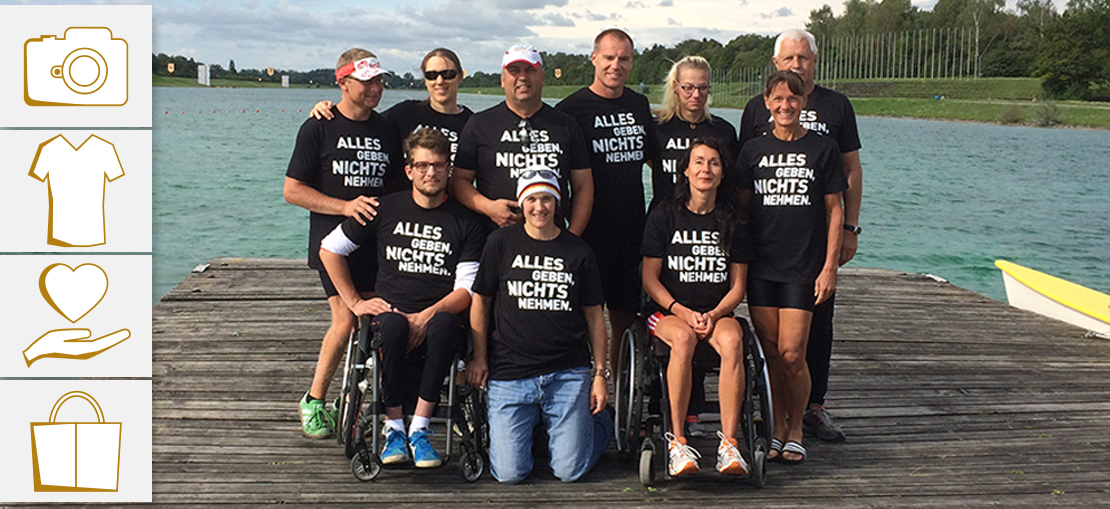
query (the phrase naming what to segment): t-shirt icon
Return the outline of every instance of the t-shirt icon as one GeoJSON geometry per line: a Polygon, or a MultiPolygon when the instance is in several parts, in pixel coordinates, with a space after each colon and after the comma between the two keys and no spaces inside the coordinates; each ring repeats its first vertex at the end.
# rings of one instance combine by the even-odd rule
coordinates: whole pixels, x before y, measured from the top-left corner
{"type": "Polygon", "coordinates": [[[76,148],[61,134],[41,143],[28,175],[48,184],[49,214],[47,240],[48,245],[67,247],[89,247],[106,243],[104,208],[106,182],[111,182],[124,175],[122,165],[113,144],[92,134],[76,148]]]}

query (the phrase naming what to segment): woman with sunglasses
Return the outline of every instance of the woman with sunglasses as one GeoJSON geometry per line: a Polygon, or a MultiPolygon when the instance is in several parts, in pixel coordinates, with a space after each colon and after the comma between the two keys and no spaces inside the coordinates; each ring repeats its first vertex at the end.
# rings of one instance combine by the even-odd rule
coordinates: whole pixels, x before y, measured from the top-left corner
{"type": "Polygon", "coordinates": [[[740,224],[737,217],[738,195],[731,191],[733,176],[725,142],[716,138],[697,138],[679,160],[683,168],[673,194],[649,214],[643,238],[643,288],[651,299],[645,308],[648,329],[671,348],[666,374],[671,414],[667,439],[669,475],[676,476],[697,472],[700,454],[686,443],[684,423],[692,387],[692,364],[696,347],[704,341],[719,353],[721,360],[719,386],[721,427],[716,469],[724,474],[747,475],[748,467],[736,446],[744,380],[742,328],[732,314],[744,296],[747,267],[753,253],[746,227],[740,224]]]}
{"type": "Polygon", "coordinates": [[[672,190],[682,169],[678,169],[678,160],[690,147],[695,138],[717,138],[724,142],[725,150],[734,155],[740,151],[735,128],[726,120],[710,113],[711,97],[710,93],[711,71],[709,62],[701,56],[687,56],[676,62],[666,76],[662,107],[656,111],[658,126],[655,130],[659,151],[652,163],[653,198],[650,209],[672,194],[672,190]]]}
{"type": "Polygon", "coordinates": [[[747,213],[755,253],[748,279],[748,301],[751,318],[766,355],[771,382],[775,429],[768,460],[799,464],[806,458],[806,450],[802,445],[804,412],[808,402],[811,380],[806,358],[807,343],[815,305],[826,301],[835,291],[843,221],[842,194],[848,186],[838,145],[833,139],[809,131],[800,122],[801,111],[807,105],[803,80],[793,71],[774,71],[768,78],[763,97],[774,124],[770,134],[750,140],[743,146],[738,162],[741,184],[741,210],[747,213]]]}
{"type": "MultiPolygon", "coordinates": [[[[458,137],[467,121],[473,113],[469,108],[457,102],[458,91],[463,75],[461,63],[456,53],[446,48],[438,48],[429,52],[422,61],[421,68],[429,97],[423,100],[408,100],[400,102],[381,114],[395,125],[401,140],[419,128],[427,127],[439,130],[445,134],[451,143],[452,160],[457,149],[458,137]]],[[[315,118],[332,119],[332,102],[327,100],[316,103],[310,114],[315,118]]]]}

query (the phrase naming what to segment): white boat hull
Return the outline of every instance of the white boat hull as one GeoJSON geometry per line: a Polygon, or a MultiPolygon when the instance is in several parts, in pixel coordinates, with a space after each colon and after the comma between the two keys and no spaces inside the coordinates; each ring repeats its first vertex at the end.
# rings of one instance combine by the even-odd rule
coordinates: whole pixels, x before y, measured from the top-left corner
{"type": "Polygon", "coordinates": [[[1009,304],[1020,309],[1031,311],[1048,317],[1069,323],[1098,333],[1105,333],[1110,332],[1110,324],[1075,310],[1052,299],[1024,284],[1005,272],[1002,272],[1009,304]]]}

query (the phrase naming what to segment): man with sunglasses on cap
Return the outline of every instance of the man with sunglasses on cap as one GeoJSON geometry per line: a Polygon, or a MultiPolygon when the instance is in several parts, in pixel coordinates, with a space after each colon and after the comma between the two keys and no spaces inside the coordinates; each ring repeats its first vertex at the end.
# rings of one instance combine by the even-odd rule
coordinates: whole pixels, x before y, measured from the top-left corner
{"type": "Polygon", "coordinates": [[[592,251],[584,241],[556,224],[556,208],[563,199],[555,172],[543,166],[526,168],[518,179],[515,198],[521,207],[524,223],[498,229],[489,235],[474,283],[470,320],[473,340],[473,357],[466,370],[469,384],[487,388],[491,472],[501,483],[514,484],[526,478],[533,469],[533,429],[542,422],[547,428],[551,470],[558,479],[570,483],[588,471],[605,451],[613,431],[611,418],[604,409],[608,399],[603,298],[598,269],[592,251]]]}
{"type": "MultiPolygon", "coordinates": [[[[310,118],[302,124],[287,171],[283,192],[286,201],[310,211],[308,266],[319,271],[332,316],[331,324],[323,340],[311,388],[303,396],[299,405],[304,436],[312,438],[329,438],[335,429],[337,409],[325,410],[324,398],[344,350],[344,342],[355,325],[355,317],[340,298],[319,257],[320,240],[347,217],[363,224],[373,219],[378,205],[377,198],[392,187],[401,170],[400,144],[393,126],[374,111],[383,93],[382,75],[386,72],[374,54],[366,50],[356,48],[347,51],[339,58],[335,76],[342,94],[342,101],[332,108],[336,119],[329,122],[310,118]]],[[[355,290],[367,297],[374,290],[376,263],[373,249],[353,251],[348,259],[355,290]]]]}
{"type": "MultiPolygon", "coordinates": [[[[446,195],[446,189],[450,171],[450,141],[441,131],[425,127],[409,135],[403,144],[406,160],[405,173],[413,188],[381,197],[379,215],[365,225],[349,217],[322,240],[320,256],[345,305],[356,315],[372,315],[371,328],[380,338],[382,399],[385,409],[385,445],[381,453],[382,464],[400,464],[411,460],[417,468],[439,467],[443,460],[430,443],[430,418],[439,400],[443,383],[464,332],[457,316],[471,304],[470,290],[485,240],[485,221],[446,195]],[[358,293],[351,278],[348,257],[362,245],[369,245],[376,253],[378,270],[375,296],[368,299],[358,293]],[[403,422],[403,403],[418,395],[407,433],[403,422]],[[410,376],[411,359],[423,367],[417,376],[410,376]]],[[[371,344],[358,344],[359,364],[369,357],[371,344]]]]}
{"type": "Polygon", "coordinates": [[[507,49],[502,60],[501,85],[505,92],[505,101],[472,116],[462,131],[454,164],[456,168],[452,182],[452,190],[459,201],[469,208],[486,216],[497,226],[505,226],[521,222],[522,216],[514,193],[520,173],[530,166],[543,165],[555,172],[561,189],[571,191],[558,206],[556,224],[560,226],[564,218],[571,232],[581,235],[589,220],[593,204],[593,185],[587,144],[580,128],[573,118],[542,102],[544,79],[541,55],[532,45],[520,44],[507,49]]]}
{"type": "Polygon", "coordinates": [[[632,323],[641,303],[640,265],[641,259],[640,249],[646,218],[642,178],[643,166],[655,156],[654,123],[648,98],[625,87],[633,61],[634,49],[632,38],[621,28],[609,28],[595,37],[591,60],[596,72],[593,82],[559,102],[554,108],[574,117],[591,145],[590,158],[595,200],[590,222],[581,236],[593,248],[599,264],[612,333],[609,349],[609,361],[616,364],[621,335],[632,323]]]}

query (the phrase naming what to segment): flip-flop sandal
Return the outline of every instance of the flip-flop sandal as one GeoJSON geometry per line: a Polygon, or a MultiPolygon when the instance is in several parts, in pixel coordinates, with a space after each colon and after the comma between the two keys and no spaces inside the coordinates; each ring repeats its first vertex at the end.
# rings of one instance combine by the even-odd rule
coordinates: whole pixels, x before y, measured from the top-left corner
{"type": "Polygon", "coordinates": [[[787,441],[783,447],[779,457],[780,462],[787,464],[801,464],[806,458],[807,451],[801,444],[795,441],[787,441]],[[788,452],[802,456],[800,458],[792,460],[786,458],[783,454],[788,452]]]}
{"type": "Polygon", "coordinates": [[[781,454],[783,449],[783,444],[780,440],[776,438],[772,438],[769,453],[772,451],[777,454],[773,457],[768,457],[766,461],[771,462],[781,462],[782,458],[781,454]]]}

